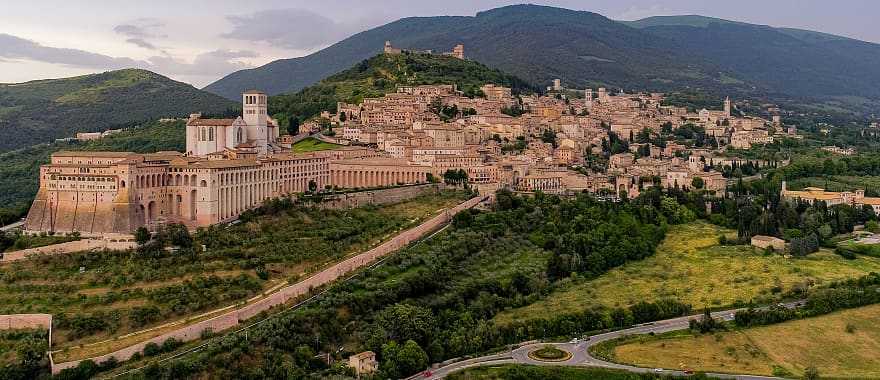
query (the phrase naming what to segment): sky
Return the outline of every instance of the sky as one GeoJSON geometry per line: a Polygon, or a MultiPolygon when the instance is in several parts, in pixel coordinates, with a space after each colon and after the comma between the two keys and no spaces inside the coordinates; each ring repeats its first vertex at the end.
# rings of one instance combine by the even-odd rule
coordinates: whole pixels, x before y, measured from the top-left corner
{"type": "MultiPolygon", "coordinates": [[[[384,0],[380,1],[358,0],[154,0],[146,1],[124,0],[0,0],[0,83],[15,83],[38,79],[59,78],[131,67],[148,69],[200,88],[234,71],[260,66],[277,59],[307,55],[358,32],[409,16],[466,15],[473,16],[476,12],[523,1],[485,0],[384,0]]],[[[612,19],[631,20],[657,15],[695,14],[766,25],[814,30],[880,43],[880,29],[876,23],[876,15],[880,13],[880,0],[749,0],[727,1],[690,0],[567,0],[545,1],[533,0],[528,2],[599,13],[612,19]]]]}

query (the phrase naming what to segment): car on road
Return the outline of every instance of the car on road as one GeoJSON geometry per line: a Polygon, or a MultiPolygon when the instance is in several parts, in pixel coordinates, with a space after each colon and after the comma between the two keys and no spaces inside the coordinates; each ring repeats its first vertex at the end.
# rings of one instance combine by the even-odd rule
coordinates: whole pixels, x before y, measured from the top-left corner
{"type": "Polygon", "coordinates": [[[694,371],[691,369],[685,369],[683,372],[685,373],[683,374],[690,375],[694,374],[694,371]]]}
{"type": "Polygon", "coordinates": [[[422,372],[424,373],[422,374],[424,378],[429,378],[434,374],[430,371],[424,371],[426,372],[422,372]]]}
{"type": "Polygon", "coordinates": [[[575,344],[578,343],[579,339],[578,338],[574,338],[568,342],[571,344],[575,344]]]}
{"type": "Polygon", "coordinates": [[[658,373],[661,372],[665,371],[661,368],[654,368],[653,371],[658,373]]]}

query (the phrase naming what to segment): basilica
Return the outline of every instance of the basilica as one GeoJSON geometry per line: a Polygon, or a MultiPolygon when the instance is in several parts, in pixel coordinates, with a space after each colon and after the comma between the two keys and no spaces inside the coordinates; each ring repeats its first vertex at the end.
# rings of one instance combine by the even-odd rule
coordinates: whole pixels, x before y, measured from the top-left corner
{"type": "Polygon", "coordinates": [[[40,167],[40,187],[26,219],[25,229],[32,232],[79,232],[83,234],[131,233],[142,226],[152,230],[165,223],[182,223],[193,228],[234,220],[244,211],[258,206],[266,199],[325,188],[363,188],[427,182],[429,168],[411,164],[405,160],[377,156],[376,152],[367,148],[349,147],[332,151],[296,154],[279,144],[279,126],[267,113],[267,95],[258,91],[248,91],[242,95],[243,115],[234,119],[211,119],[192,114],[186,124],[186,152],[157,152],[153,153],[62,151],[51,155],[51,162],[40,167]]]}

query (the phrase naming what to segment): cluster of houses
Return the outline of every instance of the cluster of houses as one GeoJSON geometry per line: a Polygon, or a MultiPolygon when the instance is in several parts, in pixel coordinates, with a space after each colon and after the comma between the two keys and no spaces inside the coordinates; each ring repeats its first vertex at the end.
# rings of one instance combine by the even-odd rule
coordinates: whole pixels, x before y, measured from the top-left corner
{"type": "MultiPolygon", "coordinates": [[[[721,110],[702,110],[690,113],[686,108],[664,105],[662,93],[612,93],[604,89],[566,90],[557,79],[544,95],[514,94],[510,88],[488,83],[481,87],[482,97],[467,97],[453,85],[401,86],[395,92],[376,98],[365,98],[360,104],[338,103],[335,114],[328,111],[322,114],[323,121],[317,120],[300,125],[300,133],[328,133],[322,126],[331,125],[333,142],[347,145],[371,147],[379,154],[429,168],[433,176],[440,177],[450,169],[467,171],[469,183],[484,192],[504,187],[524,192],[566,193],[586,191],[614,196],[634,197],[647,186],[661,186],[688,189],[696,185],[707,190],[724,191],[727,182],[718,168],[745,164],[747,160],[724,156],[727,148],[745,149],[757,144],[771,143],[778,134],[795,135],[795,127],[783,127],[778,117],[768,120],[756,117],[732,115],[733,103],[727,98],[721,110]],[[700,146],[670,138],[668,133],[685,126],[702,128],[707,144],[700,146]],[[609,152],[610,133],[629,147],[624,151],[609,152]],[[590,156],[603,157],[603,166],[590,165],[590,156]],[[450,109],[456,110],[453,117],[442,112],[450,109]]],[[[751,160],[752,164],[759,166],[766,163],[751,160]]]]}

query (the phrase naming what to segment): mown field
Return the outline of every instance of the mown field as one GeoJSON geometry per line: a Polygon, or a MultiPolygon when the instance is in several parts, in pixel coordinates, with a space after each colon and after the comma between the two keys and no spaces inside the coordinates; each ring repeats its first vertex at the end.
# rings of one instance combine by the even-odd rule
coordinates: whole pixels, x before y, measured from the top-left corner
{"type": "Polygon", "coordinates": [[[331,150],[340,148],[343,145],[334,144],[323,141],[313,138],[309,137],[302,140],[292,145],[292,149],[294,153],[305,153],[317,151],[331,150]]]}
{"type": "Polygon", "coordinates": [[[767,255],[748,246],[719,246],[718,237],[723,234],[733,235],[733,231],[699,221],[685,225],[672,226],[656,254],[641,261],[630,262],[594,279],[575,282],[561,286],[544,299],[528,306],[503,312],[496,317],[496,321],[502,324],[517,320],[548,317],[559,314],[574,312],[596,306],[625,307],[643,301],[671,298],[690,304],[697,310],[707,306],[717,308],[752,302],[771,302],[774,295],[808,284],[819,284],[832,280],[856,277],[874,271],[880,271],[880,259],[862,256],[849,261],[825,249],[801,259],[786,259],[777,255],[767,255]]]}
{"type": "Polygon", "coordinates": [[[262,291],[296,281],[303,276],[347,256],[367,249],[405,229],[414,226],[447,208],[459,203],[468,196],[462,192],[444,192],[440,194],[426,195],[393,205],[342,210],[322,210],[297,206],[276,209],[248,218],[234,226],[215,226],[193,234],[193,248],[176,250],[161,249],[140,249],[128,251],[85,252],[65,255],[47,256],[0,266],[0,314],[27,313],[52,313],[55,317],[54,348],[71,347],[158,326],[170,321],[183,319],[240,302],[262,291]]]}
{"type": "Polygon", "coordinates": [[[701,371],[706,371],[799,377],[809,365],[815,367],[823,378],[880,378],[880,318],[880,305],[873,305],[812,318],[787,322],[775,325],[701,335],[672,336],[667,338],[645,338],[615,347],[613,353],[617,361],[645,367],[681,368],[686,367],[701,371]]]}

